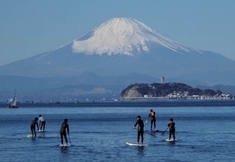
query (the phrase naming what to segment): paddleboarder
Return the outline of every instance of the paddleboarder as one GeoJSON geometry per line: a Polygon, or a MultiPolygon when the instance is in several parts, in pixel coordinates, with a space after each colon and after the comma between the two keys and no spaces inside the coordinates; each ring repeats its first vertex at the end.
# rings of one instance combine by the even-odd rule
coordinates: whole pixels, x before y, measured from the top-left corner
{"type": "Polygon", "coordinates": [[[156,116],[154,115],[156,115],[155,111],[154,111],[151,109],[148,117],[152,118],[151,119],[151,131],[153,126],[155,131],[156,127],[156,116]]]}
{"type": "Polygon", "coordinates": [[[68,145],[67,133],[69,136],[69,128],[68,119],[64,119],[64,120],[61,125],[60,131],[61,143],[63,146],[63,138],[64,138],[67,145],[68,145]]]}
{"type": "Polygon", "coordinates": [[[173,136],[173,140],[175,140],[175,123],[173,119],[174,118],[170,118],[170,120],[168,124],[169,130],[169,141],[171,138],[171,136],[173,136]]]}
{"type": "Polygon", "coordinates": [[[36,138],[36,132],[35,130],[36,128],[35,129],[36,125],[38,130],[39,129],[38,122],[38,117],[35,117],[35,118],[32,122],[30,126],[31,133],[33,138],[36,138]]]}
{"type": "Polygon", "coordinates": [[[42,116],[40,113],[39,117],[38,121],[39,119],[40,131],[41,129],[44,133],[45,129],[45,126],[46,122],[43,116],[42,116]]]}
{"type": "Polygon", "coordinates": [[[143,145],[144,137],[144,124],[143,120],[142,120],[140,115],[139,114],[136,118],[136,122],[133,128],[134,129],[138,124],[137,133],[137,141],[139,144],[140,138],[141,136],[141,142],[143,145]]]}

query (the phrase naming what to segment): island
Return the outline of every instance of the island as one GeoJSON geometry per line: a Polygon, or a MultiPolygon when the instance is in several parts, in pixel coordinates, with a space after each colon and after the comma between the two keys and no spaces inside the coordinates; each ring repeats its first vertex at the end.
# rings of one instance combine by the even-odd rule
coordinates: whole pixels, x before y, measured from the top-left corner
{"type": "Polygon", "coordinates": [[[135,100],[142,99],[140,100],[146,99],[144,100],[161,99],[185,99],[198,100],[219,99],[217,100],[226,99],[234,99],[234,96],[228,93],[224,93],[219,90],[213,91],[215,90],[208,89],[204,89],[194,88],[186,84],[182,83],[157,83],[147,84],[141,83],[138,83],[130,85],[121,92],[120,96],[122,100],[135,100]]]}

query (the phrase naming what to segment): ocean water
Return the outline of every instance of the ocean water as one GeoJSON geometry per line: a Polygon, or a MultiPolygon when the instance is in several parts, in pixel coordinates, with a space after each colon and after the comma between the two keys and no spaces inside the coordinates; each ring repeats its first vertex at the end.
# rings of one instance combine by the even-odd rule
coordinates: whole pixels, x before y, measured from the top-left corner
{"type": "MultiPolygon", "coordinates": [[[[34,161],[60,162],[69,161],[73,162],[110,161],[124,162],[127,161],[149,161],[196,162],[212,162],[231,161],[235,160],[235,107],[133,107],[59,107],[29,107],[14,109],[0,108],[0,161],[9,162],[20,162],[24,161],[29,162],[34,161]],[[155,109],[157,118],[157,129],[162,130],[166,129],[169,118],[174,118],[176,125],[176,137],[178,141],[174,143],[170,143],[165,141],[168,136],[168,131],[163,135],[160,133],[155,133],[156,137],[150,135],[146,133],[144,135],[144,142],[148,145],[145,147],[127,146],[126,141],[136,142],[137,133],[132,128],[136,120],[136,115],[141,115],[145,122],[148,118],[149,109],[155,109]],[[41,113],[46,120],[46,133],[37,133],[38,136],[34,141],[26,136],[31,133],[29,128],[32,120],[41,113]],[[64,118],[68,118],[70,127],[70,141],[72,146],[65,148],[59,147],[60,141],[59,131],[61,123],[64,118]]],[[[150,120],[145,125],[146,130],[150,128],[150,120]]]]}

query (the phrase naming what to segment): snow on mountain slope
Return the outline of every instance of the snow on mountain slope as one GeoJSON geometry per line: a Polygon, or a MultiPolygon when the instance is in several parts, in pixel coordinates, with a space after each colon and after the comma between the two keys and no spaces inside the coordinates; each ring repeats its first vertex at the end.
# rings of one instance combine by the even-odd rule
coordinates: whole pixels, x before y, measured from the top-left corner
{"type": "Polygon", "coordinates": [[[74,53],[95,54],[101,55],[104,54],[112,55],[115,54],[122,54],[129,55],[133,56],[135,52],[148,52],[150,48],[149,45],[153,43],[164,47],[176,52],[185,51],[183,52],[196,51],[193,49],[185,46],[167,37],[163,36],[141,22],[131,18],[113,18],[102,24],[97,28],[96,28],[88,35],[86,39],[83,40],[84,36],[77,39],[73,41],[72,47],[74,53]]]}

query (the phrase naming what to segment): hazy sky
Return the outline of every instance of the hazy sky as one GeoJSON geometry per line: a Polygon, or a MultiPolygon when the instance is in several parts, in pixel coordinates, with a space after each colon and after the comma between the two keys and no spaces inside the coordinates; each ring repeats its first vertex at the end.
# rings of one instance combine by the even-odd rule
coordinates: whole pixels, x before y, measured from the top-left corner
{"type": "Polygon", "coordinates": [[[185,45],[196,49],[213,51],[221,54],[235,61],[235,0],[173,0],[169,1],[163,0],[40,0],[36,1],[30,0],[0,0],[0,65],[2,65],[19,60],[25,59],[44,52],[52,50],[70,42],[93,29],[102,23],[114,17],[130,17],[142,22],[161,34],[171,38],[185,45]]]}

